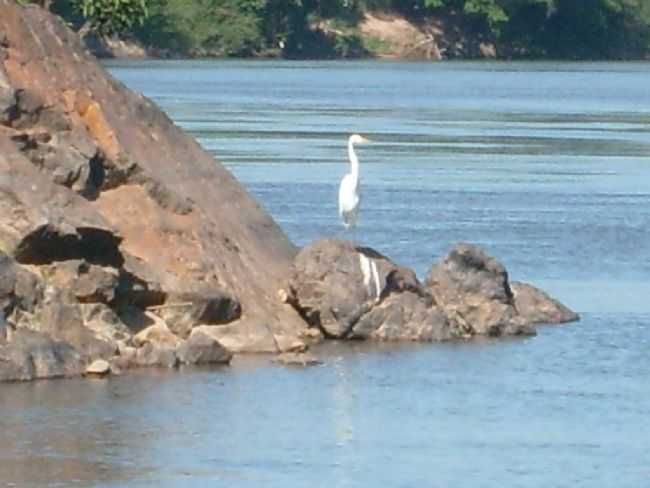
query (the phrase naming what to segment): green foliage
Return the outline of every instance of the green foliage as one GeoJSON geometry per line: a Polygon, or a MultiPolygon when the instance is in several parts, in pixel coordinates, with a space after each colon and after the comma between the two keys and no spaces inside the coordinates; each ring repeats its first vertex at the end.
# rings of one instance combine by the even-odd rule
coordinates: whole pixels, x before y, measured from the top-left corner
{"type": "Polygon", "coordinates": [[[496,0],[466,0],[462,10],[468,14],[473,15],[477,15],[485,19],[490,27],[494,29],[499,24],[508,21],[509,18],[504,9],[496,0]]]}
{"type": "Polygon", "coordinates": [[[390,44],[386,41],[380,38],[372,36],[367,36],[362,39],[363,44],[363,48],[368,52],[373,53],[378,55],[385,54],[390,52],[390,44]]]}
{"type": "Polygon", "coordinates": [[[152,0],[151,15],[142,26],[134,31],[135,35],[147,44],[177,52],[187,52],[198,55],[241,56],[249,56],[258,52],[264,45],[262,22],[265,0],[152,0]]]}
{"type": "Polygon", "coordinates": [[[146,0],[74,0],[74,5],[83,17],[89,21],[91,29],[101,33],[110,34],[124,32],[130,29],[136,24],[142,24],[148,15],[146,0]]]}
{"type": "Polygon", "coordinates": [[[550,56],[566,58],[617,58],[632,54],[638,56],[648,51],[650,36],[650,19],[648,13],[649,6],[647,0],[593,0],[578,2],[570,0],[553,0],[553,13],[546,23],[545,36],[541,39],[550,56]]]}
{"type": "Polygon", "coordinates": [[[374,41],[362,39],[358,34],[358,24],[366,10],[398,11],[419,22],[430,16],[450,18],[470,36],[495,43],[501,53],[513,56],[539,56],[565,58],[641,57],[650,53],[650,0],[54,0],[53,9],[75,25],[87,18],[92,28],[103,33],[130,32],[149,45],[184,54],[230,56],[249,56],[281,51],[288,57],[346,57],[381,51],[381,47],[370,46],[374,41]]]}
{"type": "Polygon", "coordinates": [[[392,4],[413,15],[420,16],[453,12],[461,12],[477,36],[490,39],[502,45],[510,46],[513,53],[564,58],[601,58],[630,56],[639,57],[650,50],[650,0],[408,0],[396,1],[392,4]]]}

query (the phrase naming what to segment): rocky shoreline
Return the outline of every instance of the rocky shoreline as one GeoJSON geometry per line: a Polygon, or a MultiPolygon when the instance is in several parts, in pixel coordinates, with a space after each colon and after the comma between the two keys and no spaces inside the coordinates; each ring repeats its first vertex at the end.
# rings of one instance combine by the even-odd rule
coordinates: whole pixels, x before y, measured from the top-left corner
{"type": "Polygon", "coordinates": [[[311,345],[327,340],[414,341],[467,340],[473,337],[533,334],[535,323],[557,323],[575,320],[579,317],[532,286],[509,282],[504,266],[475,246],[461,243],[433,267],[422,284],[412,272],[375,251],[344,240],[321,240],[299,250],[229,172],[169,120],[152,102],[115,81],[81,45],[77,35],[44,9],[22,7],[11,0],[0,0],[0,173],[0,380],[7,381],[115,373],[136,367],[175,367],[182,364],[228,364],[236,353],[292,353],[283,360],[289,364],[309,364],[311,360],[305,353],[311,345]]]}

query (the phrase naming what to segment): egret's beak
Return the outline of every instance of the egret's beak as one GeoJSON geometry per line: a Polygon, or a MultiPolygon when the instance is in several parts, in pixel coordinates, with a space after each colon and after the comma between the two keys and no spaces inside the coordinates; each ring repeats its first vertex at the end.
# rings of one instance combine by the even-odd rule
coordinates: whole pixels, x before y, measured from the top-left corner
{"type": "Polygon", "coordinates": [[[372,142],[371,140],[363,136],[361,136],[361,142],[364,143],[368,143],[372,142]]]}

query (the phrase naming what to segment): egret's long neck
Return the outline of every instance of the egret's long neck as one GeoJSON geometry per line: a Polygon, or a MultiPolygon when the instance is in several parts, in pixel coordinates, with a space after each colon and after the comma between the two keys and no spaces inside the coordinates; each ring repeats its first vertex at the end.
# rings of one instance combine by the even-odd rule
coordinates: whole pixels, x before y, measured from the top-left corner
{"type": "Polygon", "coordinates": [[[354,184],[356,186],[358,185],[359,177],[359,162],[354,150],[353,143],[352,141],[348,141],[348,154],[351,166],[351,173],[354,184]]]}

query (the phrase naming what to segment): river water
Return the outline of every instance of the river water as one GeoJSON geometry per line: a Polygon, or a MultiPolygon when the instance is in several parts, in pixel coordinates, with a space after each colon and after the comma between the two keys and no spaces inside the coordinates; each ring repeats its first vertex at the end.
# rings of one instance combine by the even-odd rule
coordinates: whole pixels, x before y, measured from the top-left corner
{"type": "Polygon", "coordinates": [[[506,265],[512,279],[534,282],[582,314],[580,323],[540,328],[536,338],[472,343],[383,346],[354,345],[330,350],[323,366],[304,370],[268,366],[266,358],[240,360],[229,368],[139,372],[106,381],[71,380],[0,386],[0,486],[183,487],[570,487],[642,487],[650,481],[650,79],[649,63],[409,63],[401,62],[149,61],[109,63],[113,75],[158,102],[176,123],[194,135],[234,173],[299,245],[324,236],[344,236],[336,211],[337,182],[347,170],[345,140],[351,131],[366,134],[374,143],[360,148],[363,198],[359,227],[352,236],[425,275],[430,264],[459,240],[479,243],[506,265]]]}

